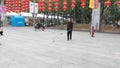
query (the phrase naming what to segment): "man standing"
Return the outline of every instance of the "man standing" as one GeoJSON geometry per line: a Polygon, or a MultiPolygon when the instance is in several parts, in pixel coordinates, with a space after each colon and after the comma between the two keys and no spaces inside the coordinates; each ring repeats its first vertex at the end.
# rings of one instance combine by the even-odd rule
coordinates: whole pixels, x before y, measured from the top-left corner
{"type": "Polygon", "coordinates": [[[0,18],[0,34],[3,35],[3,28],[2,30],[3,23],[1,19],[1,16],[0,18]]]}
{"type": "Polygon", "coordinates": [[[73,24],[70,18],[68,18],[67,29],[67,40],[71,40],[72,38],[72,36],[73,24]]]}

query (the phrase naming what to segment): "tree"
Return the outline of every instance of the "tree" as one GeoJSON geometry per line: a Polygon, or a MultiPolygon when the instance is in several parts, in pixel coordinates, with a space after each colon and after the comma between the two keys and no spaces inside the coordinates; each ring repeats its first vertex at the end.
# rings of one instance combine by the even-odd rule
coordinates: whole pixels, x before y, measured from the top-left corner
{"type": "MultiPolygon", "coordinates": [[[[111,0],[111,4],[112,2],[111,6],[107,7],[104,5],[105,1],[106,0],[100,0],[101,6],[100,18],[100,22],[102,22],[103,18],[106,22],[106,24],[114,24],[115,26],[115,20],[116,22],[119,18],[120,20],[120,14],[119,16],[120,12],[120,8],[117,4],[117,1],[119,0],[111,0]]],[[[100,32],[101,30],[101,25],[103,24],[100,24],[100,32]]]]}

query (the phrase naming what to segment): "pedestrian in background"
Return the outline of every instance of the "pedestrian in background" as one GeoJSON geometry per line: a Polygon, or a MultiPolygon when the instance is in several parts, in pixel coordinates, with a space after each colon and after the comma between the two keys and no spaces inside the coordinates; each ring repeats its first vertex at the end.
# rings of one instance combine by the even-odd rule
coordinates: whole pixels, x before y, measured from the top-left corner
{"type": "Polygon", "coordinates": [[[1,26],[0,29],[0,35],[3,35],[3,30],[1,26]]]}
{"type": "Polygon", "coordinates": [[[3,23],[1,19],[0,20],[0,35],[3,35],[3,28],[2,30],[3,23]]]}
{"type": "Polygon", "coordinates": [[[70,18],[68,18],[67,29],[67,40],[71,40],[72,38],[72,36],[73,24],[70,18]]]}
{"type": "Polygon", "coordinates": [[[3,23],[1,19],[0,20],[0,27],[4,26],[3,25],[3,23]]]}
{"type": "Polygon", "coordinates": [[[120,32],[120,20],[118,20],[118,28],[120,32]]]}

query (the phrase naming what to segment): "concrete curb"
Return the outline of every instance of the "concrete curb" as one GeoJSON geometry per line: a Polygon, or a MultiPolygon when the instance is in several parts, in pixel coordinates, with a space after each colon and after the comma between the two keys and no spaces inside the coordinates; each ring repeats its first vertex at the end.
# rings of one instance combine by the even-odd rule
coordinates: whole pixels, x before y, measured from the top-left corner
{"type": "MultiPolygon", "coordinates": [[[[97,33],[101,33],[114,34],[120,34],[120,32],[94,32],[97,33]]],[[[52,29],[59,30],[64,30],[66,29],[54,28],[49,28],[48,26],[48,29],[52,29]]],[[[75,31],[79,31],[86,32],[90,32],[87,30],[72,30],[75,31]]]]}

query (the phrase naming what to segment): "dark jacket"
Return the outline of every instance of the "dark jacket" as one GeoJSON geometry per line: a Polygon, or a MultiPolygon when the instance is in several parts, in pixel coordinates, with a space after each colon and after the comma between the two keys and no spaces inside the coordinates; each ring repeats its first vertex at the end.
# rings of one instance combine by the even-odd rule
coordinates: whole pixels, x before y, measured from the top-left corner
{"type": "Polygon", "coordinates": [[[0,27],[2,27],[3,23],[0,19],[0,27]]]}
{"type": "Polygon", "coordinates": [[[73,23],[72,22],[68,22],[67,25],[67,31],[72,31],[73,29],[73,23]]]}

